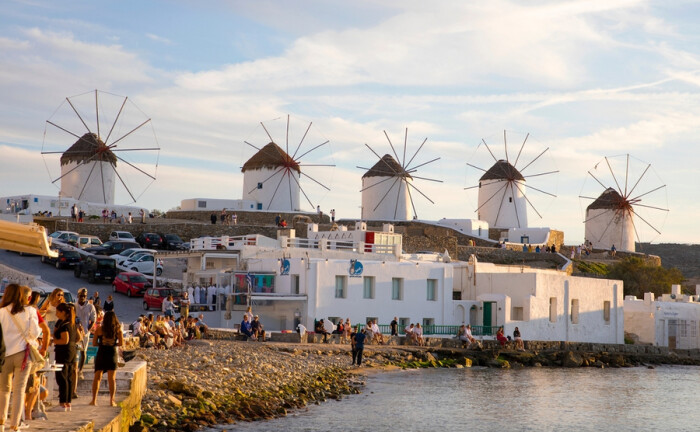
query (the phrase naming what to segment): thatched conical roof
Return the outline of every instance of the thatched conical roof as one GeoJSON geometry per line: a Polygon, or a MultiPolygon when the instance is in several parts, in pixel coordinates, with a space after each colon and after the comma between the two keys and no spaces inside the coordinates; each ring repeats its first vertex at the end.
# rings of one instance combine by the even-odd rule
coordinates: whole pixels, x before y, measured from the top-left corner
{"type": "Polygon", "coordinates": [[[408,178],[412,178],[410,174],[406,173],[400,164],[389,154],[385,154],[381,159],[362,176],[362,178],[375,177],[375,176],[382,177],[392,177],[397,175],[401,175],[408,178]]]}
{"type": "Polygon", "coordinates": [[[619,209],[629,207],[629,203],[620,195],[618,191],[613,188],[608,188],[594,201],[587,207],[587,210],[596,209],[619,209]]]}
{"type": "Polygon", "coordinates": [[[242,173],[247,170],[274,169],[281,167],[287,167],[300,173],[301,171],[298,163],[274,142],[270,142],[261,149],[246,162],[242,168],[242,173]]]}
{"type": "Polygon", "coordinates": [[[73,162],[80,163],[88,161],[96,161],[109,162],[115,167],[117,163],[117,158],[114,154],[96,134],[92,133],[86,133],[80,138],[67,150],[63,153],[60,159],[61,166],[73,162]]]}
{"type": "Polygon", "coordinates": [[[521,173],[512,165],[508,162],[504,160],[498,160],[480,179],[480,181],[487,180],[516,180],[523,181],[525,180],[521,173]]]}

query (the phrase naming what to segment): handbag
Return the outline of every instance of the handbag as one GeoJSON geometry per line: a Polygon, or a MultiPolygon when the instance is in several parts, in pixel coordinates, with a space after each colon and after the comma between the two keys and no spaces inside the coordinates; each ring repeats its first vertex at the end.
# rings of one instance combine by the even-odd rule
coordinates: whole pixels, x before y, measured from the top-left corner
{"type": "Polygon", "coordinates": [[[30,343],[26,336],[26,330],[23,331],[16,317],[12,313],[8,311],[8,312],[14,323],[22,335],[26,343],[25,352],[25,362],[23,362],[23,370],[26,365],[26,361],[29,360],[32,366],[33,370],[37,370],[43,368],[46,361],[46,359],[34,345],[30,343]]]}

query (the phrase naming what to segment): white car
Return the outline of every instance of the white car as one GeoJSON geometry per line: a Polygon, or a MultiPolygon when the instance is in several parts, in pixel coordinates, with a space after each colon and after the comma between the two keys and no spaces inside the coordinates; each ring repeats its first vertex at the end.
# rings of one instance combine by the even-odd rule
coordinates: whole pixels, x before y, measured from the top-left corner
{"type": "MultiPolygon", "coordinates": [[[[153,274],[154,262],[155,259],[153,254],[147,253],[137,254],[131,259],[124,262],[122,266],[127,269],[145,274],[153,274]]],[[[161,276],[163,269],[162,260],[158,259],[156,265],[156,276],[161,276]]]]}
{"type": "Polygon", "coordinates": [[[55,241],[59,241],[63,243],[67,244],[71,236],[78,236],[80,235],[76,232],[68,231],[56,231],[47,236],[52,242],[55,241]]]}
{"type": "Polygon", "coordinates": [[[156,251],[152,249],[138,248],[130,248],[126,249],[120,253],[111,255],[110,257],[115,259],[117,263],[117,266],[123,267],[126,261],[132,258],[136,258],[136,254],[149,253],[155,253],[156,251]]]}
{"type": "Polygon", "coordinates": [[[126,231],[112,231],[109,236],[109,240],[124,241],[131,241],[135,242],[135,238],[134,237],[130,232],[126,231]]]}

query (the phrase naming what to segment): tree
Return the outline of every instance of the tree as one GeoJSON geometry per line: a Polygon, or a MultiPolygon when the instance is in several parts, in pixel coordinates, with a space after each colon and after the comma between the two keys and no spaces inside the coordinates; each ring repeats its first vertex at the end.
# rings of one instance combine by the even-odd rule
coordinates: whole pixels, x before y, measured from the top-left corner
{"type": "Polygon", "coordinates": [[[624,281],[624,295],[633,295],[639,298],[643,298],[644,293],[651,292],[656,296],[666,293],[670,293],[672,284],[679,284],[683,281],[683,276],[680,270],[676,268],[667,269],[661,266],[648,265],[644,260],[638,257],[630,256],[620,261],[611,267],[608,277],[611,279],[619,279],[624,281]]]}

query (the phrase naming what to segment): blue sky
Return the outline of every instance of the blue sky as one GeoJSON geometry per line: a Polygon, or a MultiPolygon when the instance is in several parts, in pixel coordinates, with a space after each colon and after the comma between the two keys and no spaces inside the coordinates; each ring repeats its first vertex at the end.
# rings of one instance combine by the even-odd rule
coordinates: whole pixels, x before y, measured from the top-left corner
{"type": "Polygon", "coordinates": [[[440,160],[421,168],[419,175],[444,181],[414,183],[436,203],[417,197],[415,203],[420,219],[475,218],[476,194],[463,188],[476,184],[481,174],[466,164],[488,167],[490,155],[479,144],[483,138],[501,151],[506,129],[511,156],[529,132],[523,155],[528,161],[547,148],[546,156],[536,161],[544,169],[555,168],[559,174],[542,180],[541,186],[558,197],[529,193],[542,218],[531,212],[530,226],[547,226],[565,231],[567,244],[583,240],[582,191],[596,193],[587,172],[606,157],[629,154],[638,166],[653,165],[643,187],[666,184],[665,194],[644,196],[644,203],[671,209],[653,222],[663,234],[641,233],[641,240],[699,243],[700,173],[697,141],[700,135],[700,33],[697,29],[699,1],[654,2],[633,0],[525,2],[319,1],[293,2],[271,1],[48,2],[27,0],[4,2],[0,26],[0,195],[58,193],[51,183],[57,162],[41,155],[42,148],[62,146],[60,134],[46,127],[46,120],[60,118],[66,97],[89,98],[92,90],[129,97],[135,114],[153,119],[142,145],[156,141],[161,148],[156,172],[154,161],[133,159],[135,164],[153,165],[157,181],[128,180],[139,196],[138,204],[167,211],[191,197],[240,198],[242,191],[241,165],[254,153],[244,140],[262,147],[267,139],[259,123],[268,124],[276,141],[284,141],[285,116],[290,115],[291,143],[313,121],[308,145],[329,140],[331,144],[306,156],[306,163],[334,163],[335,169],[317,169],[313,175],[331,188],[331,192],[306,184],[311,201],[326,210],[336,208],[339,217],[360,217],[361,166],[372,166],[377,158],[364,146],[365,142],[381,154],[390,152],[383,130],[401,150],[406,127],[408,155],[428,139],[415,159],[420,163],[440,156],[440,160]]]}

